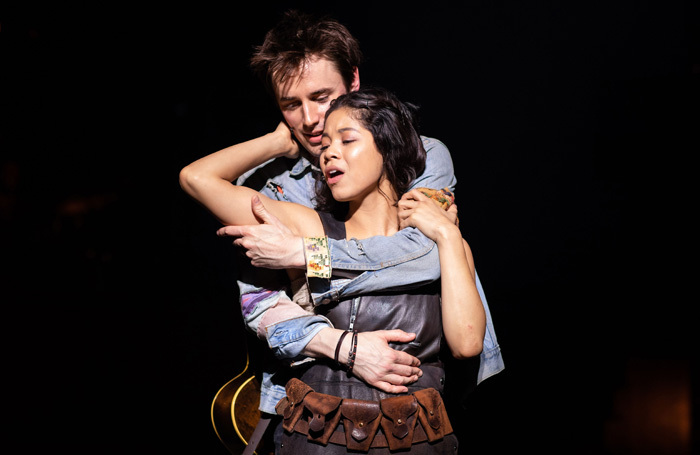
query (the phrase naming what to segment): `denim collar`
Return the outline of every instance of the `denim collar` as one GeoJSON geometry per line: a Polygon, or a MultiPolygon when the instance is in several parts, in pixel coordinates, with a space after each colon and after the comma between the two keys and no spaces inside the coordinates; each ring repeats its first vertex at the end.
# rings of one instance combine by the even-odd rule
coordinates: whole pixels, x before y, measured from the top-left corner
{"type": "Polygon", "coordinates": [[[302,175],[307,169],[311,169],[313,171],[320,172],[320,169],[315,165],[310,162],[305,156],[301,155],[297,162],[291,170],[290,173],[291,176],[298,177],[302,175]]]}

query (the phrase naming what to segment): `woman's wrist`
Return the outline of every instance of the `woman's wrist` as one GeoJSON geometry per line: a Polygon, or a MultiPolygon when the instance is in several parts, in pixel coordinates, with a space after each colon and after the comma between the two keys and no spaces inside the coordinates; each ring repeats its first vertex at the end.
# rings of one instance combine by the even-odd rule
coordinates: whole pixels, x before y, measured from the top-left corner
{"type": "Polygon", "coordinates": [[[298,156],[299,152],[298,146],[295,141],[292,133],[286,125],[280,124],[276,130],[267,134],[272,141],[272,145],[271,149],[275,152],[271,158],[275,158],[284,156],[292,158],[298,156]]]}
{"type": "Polygon", "coordinates": [[[436,230],[437,234],[434,240],[438,246],[456,243],[458,241],[461,246],[462,236],[458,226],[454,224],[450,223],[442,223],[436,230]]]}

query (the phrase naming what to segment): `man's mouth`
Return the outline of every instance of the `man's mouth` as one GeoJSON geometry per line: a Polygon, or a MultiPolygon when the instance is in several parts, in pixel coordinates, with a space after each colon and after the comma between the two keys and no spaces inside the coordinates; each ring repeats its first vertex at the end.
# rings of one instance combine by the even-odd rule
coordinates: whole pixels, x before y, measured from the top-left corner
{"type": "Polygon", "coordinates": [[[322,130],[321,132],[308,134],[304,134],[309,142],[310,143],[314,145],[317,145],[321,143],[322,137],[322,130]]]}

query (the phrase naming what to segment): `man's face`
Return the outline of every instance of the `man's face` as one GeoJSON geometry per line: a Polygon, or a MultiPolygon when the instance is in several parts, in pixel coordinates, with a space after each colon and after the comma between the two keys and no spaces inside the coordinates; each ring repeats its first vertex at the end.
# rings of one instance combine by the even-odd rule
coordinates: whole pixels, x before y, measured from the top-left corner
{"type": "Polygon", "coordinates": [[[301,65],[296,74],[288,78],[286,82],[275,87],[277,101],[286,122],[301,145],[310,153],[315,156],[320,156],[321,140],[324,124],[324,116],[332,100],[347,92],[343,79],[333,63],[326,59],[313,57],[301,65]]]}

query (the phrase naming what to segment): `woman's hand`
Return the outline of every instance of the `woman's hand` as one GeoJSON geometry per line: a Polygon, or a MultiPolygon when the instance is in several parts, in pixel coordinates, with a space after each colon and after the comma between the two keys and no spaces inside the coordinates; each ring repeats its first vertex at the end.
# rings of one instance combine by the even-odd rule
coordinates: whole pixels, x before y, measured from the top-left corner
{"type": "Polygon", "coordinates": [[[281,150],[286,150],[281,156],[284,156],[288,158],[297,158],[300,153],[299,145],[294,136],[289,126],[283,121],[281,121],[273,133],[277,136],[280,143],[281,150]]]}
{"type": "Polygon", "coordinates": [[[439,236],[444,233],[444,229],[454,229],[457,225],[457,217],[456,208],[452,210],[453,204],[447,212],[441,208],[432,200],[423,194],[420,190],[415,189],[404,194],[398,204],[399,210],[399,223],[400,229],[408,227],[415,227],[432,240],[437,242],[439,236]]]}

